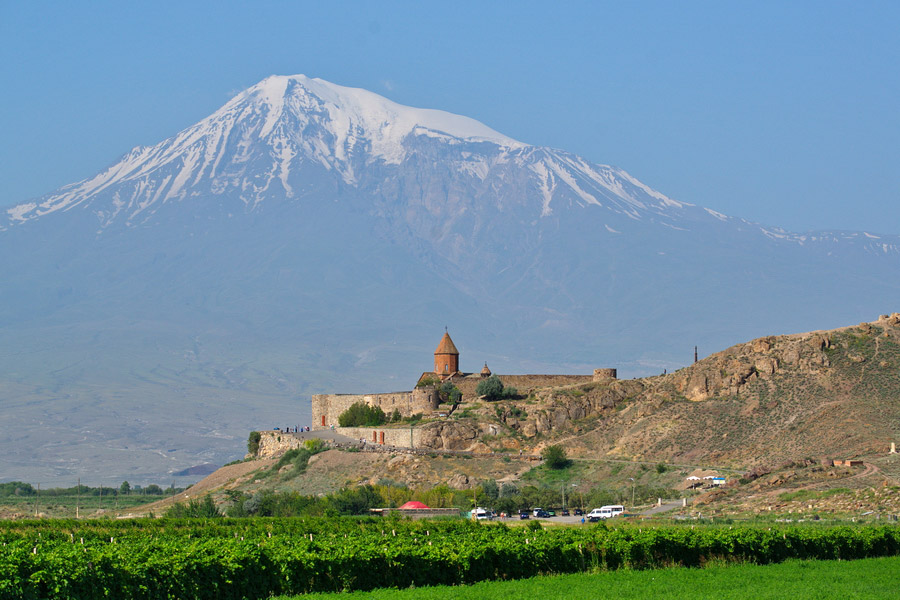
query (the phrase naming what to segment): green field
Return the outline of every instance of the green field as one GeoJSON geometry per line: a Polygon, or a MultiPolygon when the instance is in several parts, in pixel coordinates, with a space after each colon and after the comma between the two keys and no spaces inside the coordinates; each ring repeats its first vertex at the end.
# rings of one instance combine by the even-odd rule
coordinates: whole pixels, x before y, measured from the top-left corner
{"type": "MultiPolygon", "coordinates": [[[[260,599],[282,594],[354,591],[448,585],[461,586],[486,581],[523,580],[539,575],[626,572],[647,571],[650,582],[664,576],[699,582],[709,573],[696,567],[778,563],[800,559],[842,559],[833,565],[850,565],[849,559],[900,556],[900,528],[888,525],[827,526],[815,524],[759,526],[716,526],[623,524],[543,528],[535,521],[524,527],[466,521],[405,521],[397,519],[335,517],[331,518],[173,519],[0,521],[0,600],[92,599],[100,596],[127,599],[260,599]]],[[[525,581],[522,585],[558,585],[561,594],[578,588],[541,579],[525,581]]],[[[591,576],[576,585],[596,586],[599,580],[591,576]]],[[[865,584],[860,594],[881,588],[865,584]]],[[[790,562],[786,568],[809,569],[790,562]]]]}
{"type": "Polygon", "coordinates": [[[606,573],[547,576],[514,581],[484,582],[466,586],[440,586],[402,590],[388,589],[340,594],[315,594],[299,596],[281,596],[275,600],[328,600],[362,598],[373,600],[423,600],[453,598],[457,600],[495,600],[499,598],[539,598],[543,600],[609,598],[619,600],[647,600],[657,598],[669,600],[782,600],[832,599],[883,600],[900,597],[900,557],[845,561],[803,561],[793,560],[773,565],[753,565],[713,566],[702,569],[673,568],[648,571],[626,570],[606,573]]]}

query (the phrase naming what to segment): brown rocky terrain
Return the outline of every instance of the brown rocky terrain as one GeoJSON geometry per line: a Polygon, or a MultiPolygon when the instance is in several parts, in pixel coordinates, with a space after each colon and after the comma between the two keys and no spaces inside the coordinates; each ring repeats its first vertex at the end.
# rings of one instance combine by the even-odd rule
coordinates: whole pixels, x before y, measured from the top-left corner
{"type": "Polygon", "coordinates": [[[620,380],[529,390],[526,398],[512,401],[463,403],[451,419],[424,425],[430,434],[422,437],[429,448],[484,450],[521,449],[537,451],[546,444],[563,444],[573,456],[588,458],[621,458],[678,463],[700,463],[743,469],[795,459],[825,456],[845,458],[886,454],[892,441],[900,442],[900,313],[837,330],[761,338],[726,349],[674,373],[637,380],[620,380]]]}
{"type": "Polygon", "coordinates": [[[465,399],[450,417],[423,422],[417,455],[405,451],[357,452],[333,449],[313,456],[302,476],[283,478],[259,479],[257,469],[266,468],[294,442],[279,448],[265,447],[266,458],[224,468],[187,491],[182,500],[212,492],[220,499],[229,488],[252,493],[266,487],[309,494],[329,493],[345,486],[388,481],[419,488],[445,484],[465,490],[486,479],[517,482],[527,479],[543,446],[561,444],[575,461],[578,481],[584,490],[598,484],[626,490],[632,477],[642,484],[684,490],[685,477],[699,467],[716,468],[730,480],[724,488],[679,492],[696,498],[683,512],[713,514],[844,515],[900,513],[900,455],[889,454],[891,442],[900,442],[900,313],[836,330],[759,338],[712,355],[674,373],[644,379],[618,380],[522,390],[520,398],[495,402],[465,399]],[[834,466],[832,459],[862,458],[862,466],[834,466]],[[468,451],[473,455],[444,455],[445,450],[468,451]]]}

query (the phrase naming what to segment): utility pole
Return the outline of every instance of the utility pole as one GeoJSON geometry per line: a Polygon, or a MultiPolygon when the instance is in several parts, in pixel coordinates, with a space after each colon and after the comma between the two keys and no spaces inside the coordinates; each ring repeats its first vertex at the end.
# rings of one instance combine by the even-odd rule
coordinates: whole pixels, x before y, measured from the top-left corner
{"type": "Polygon", "coordinates": [[[36,518],[38,514],[38,500],[40,489],[40,483],[38,483],[37,492],[35,497],[34,510],[34,514],[36,518]]]}
{"type": "Polygon", "coordinates": [[[78,478],[76,497],[76,519],[80,518],[79,517],[80,492],[80,478],[78,478]]]}
{"type": "Polygon", "coordinates": [[[696,345],[694,348],[694,363],[698,362],[698,348],[696,345]]]}
{"type": "Polygon", "coordinates": [[[632,510],[634,509],[635,501],[635,479],[633,478],[629,478],[632,482],[632,502],[631,506],[632,510]]]}

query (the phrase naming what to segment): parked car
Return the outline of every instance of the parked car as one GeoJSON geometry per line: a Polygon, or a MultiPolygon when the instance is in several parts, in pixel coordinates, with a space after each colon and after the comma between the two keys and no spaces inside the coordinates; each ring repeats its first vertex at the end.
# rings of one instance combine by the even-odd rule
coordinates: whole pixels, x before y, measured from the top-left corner
{"type": "Polygon", "coordinates": [[[583,510],[578,508],[574,509],[574,515],[577,516],[583,516],[584,514],[583,510]]]}
{"type": "Polygon", "coordinates": [[[564,516],[570,516],[570,512],[568,509],[564,509],[561,511],[561,515],[564,516]]]}
{"type": "Polygon", "coordinates": [[[537,508],[533,509],[532,513],[534,517],[542,518],[546,518],[550,517],[550,516],[549,512],[541,508],[537,508]]]}
{"type": "Polygon", "coordinates": [[[556,517],[556,515],[555,511],[551,510],[549,510],[545,511],[546,515],[544,516],[549,517],[556,517]]]}
{"type": "Polygon", "coordinates": [[[530,518],[530,514],[527,510],[523,510],[519,512],[519,516],[520,520],[525,520],[530,518]]]}

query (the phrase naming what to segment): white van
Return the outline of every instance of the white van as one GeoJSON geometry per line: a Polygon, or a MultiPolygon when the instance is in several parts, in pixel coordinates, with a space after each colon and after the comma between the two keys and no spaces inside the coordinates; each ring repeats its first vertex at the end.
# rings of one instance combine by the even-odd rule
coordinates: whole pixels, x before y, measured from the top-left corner
{"type": "Polygon", "coordinates": [[[472,518],[475,520],[493,520],[494,516],[492,510],[480,507],[476,507],[472,514],[472,518]]]}
{"type": "Polygon", "coordinates": [[[594,509],[586,516],[589,520],[594,521],[598,519],[608,519],[620,515],[624,513],[624,505],[606,505],[599,508],[594,509]]]}

